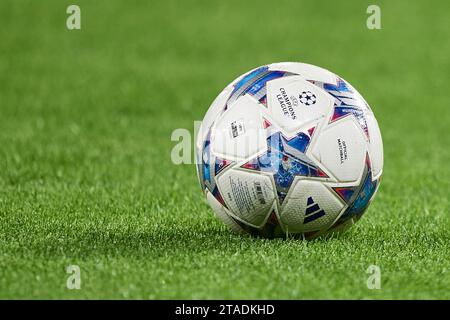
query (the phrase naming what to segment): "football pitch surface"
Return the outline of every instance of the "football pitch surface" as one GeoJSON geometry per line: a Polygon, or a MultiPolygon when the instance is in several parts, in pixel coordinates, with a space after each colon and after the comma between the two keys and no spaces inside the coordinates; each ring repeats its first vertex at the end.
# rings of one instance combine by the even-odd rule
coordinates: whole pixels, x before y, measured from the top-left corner
{"type": "Polygon", "coordinates": [[[0,3],[0,298],[40,298],[261,299],[311,299],[320,298],[371,299],[450,298],[449,124],[450,4],[446,1],[324,1],[219,1],[125,1],[75,1],[81,7],[81,30],[66,29],[68,1],[5,1],[0,3]],[[346,232],[328,239],[309,241],[255,238],[235,235],[215,217],[201,193],[194,165],[174,165],[171,160],[171,133],[179,127],[194,131],[194,120],[201,120],[213,99],[233,78],[257,66],[279,61],[298,61],[322,66],[350,81],[366,99],[377,117],[383,138],[385,156],[384,173],[377,196],[361,220],[346,232]],[[378,4],[381,9],[381,30],[369,30],[366,26],[368,4],[378,4]],[[79,265],[81,272],[81,290],[69,290],[66,286],[68,265],[79,265]],[[367,283],[371,264],[380,267],[381,289],[369,290],[367,283]]]}

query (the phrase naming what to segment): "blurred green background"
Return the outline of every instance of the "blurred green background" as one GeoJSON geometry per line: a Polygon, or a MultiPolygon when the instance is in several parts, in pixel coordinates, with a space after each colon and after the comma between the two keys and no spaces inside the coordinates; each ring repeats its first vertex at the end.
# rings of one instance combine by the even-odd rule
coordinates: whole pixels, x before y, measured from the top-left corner
{"type": "Polygon", "coordinates": [[[0,298],[272,298],[277,299],[342,298],[450,298],[449,135],[450,3],[446,1],[64,1],[1,0],[0,13],[0,298]],[[214,217],[199,189],[194,165],[175,166],[170,159],[172,130],[180,127],[193,131],[193,120],[201,120],[213,98],[233,79],[256,66],[279,61],[298,61],[319,65],[340,75],[354,85],[370,104],[380,124],[385,150],[384,176],[377,197],[362,220],[346,233],[326,241],[266,240],[234,235],[214,217]],[[381,7],[382,30],[370,30],[366,28],[367,6],[374,3],[381,7]],[[81,7],[81,30],[66,29],[66,8],[72,3],[81,7]],[[81,290],[66,289],[66,267],[72,264],[81,266],[81,290]],[[369,290],[366,285],[368,266],[374,264],[381,267],[381,290],[369,290]]]}

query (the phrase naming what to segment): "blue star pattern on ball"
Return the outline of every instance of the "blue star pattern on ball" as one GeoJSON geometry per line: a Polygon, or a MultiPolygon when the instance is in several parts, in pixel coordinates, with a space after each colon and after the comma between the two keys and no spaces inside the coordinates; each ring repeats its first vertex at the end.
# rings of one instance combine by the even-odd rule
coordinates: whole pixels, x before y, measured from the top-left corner
{"type": "Polygon", "coordinates": [[[369,138],[368,126],[363,112],[370,109],[366,102],[346,84],[344,80],[337,78],[337,84],[324,83],[316,81],[309,81],[327,92],[335,98],[334,109],[330,122],[331,123],[341,119],[347,116],[354,116],[361,128],[368,138],[369,138]]]}
{"type": "Polygon", "coordinates": [[[352,187],[343,187],[333,188],[334,191],[347,203],[348,207],[338,220],[335,223],[332,228],[337,227],[351,218],[359,219],[363,214],[367,208],[378,186],[378,179],[373,180],[373,177],[370,159],[368,153],[366,156],[366,165],[359,185],[352,187]]]}
{"type": "Polygon", "coordinates": [[[283,77],[287,76],[294,75],[293,73],[282,71],[271,70],[266,66],[254,70],[245,76],[235,84],[232,92],[225,105],[225,110],[235,101],[240,97],[246,94],[250,94],[257,100],[264,105],[266,105],[266,85],[269,81],[283,77]]]}
{"type": "Polygon", "coordinates": [[[203,143],[201,159],[200,168],[199,166],[200,171],[200,175],[202,179],[202,184],[204,188],[208,186],[211,190],[212,188],[212,180],[210,166],[211,155],[210,148],[211,130],[210,128],[205,139],[203,143]]]}
{"type": "MultiPolygon", "coordinates": [[[[302,132],[290,139],[283,136],[281,132],[277,132],[270,135],[267,139],[267,151],[263,154],[252,159],[240,167],[244,168],[264,172],[272,173],[280,203],[283,202],[296,176],[321,177],[327,177],[327,175],[315,165],[313,161],[307,157],[305,153],[311,141],[311,135],[302,132]]],[[[314,131],[310,130],[311,134],[314,131]]]]}
{"type": "Polygon", "coordinates": [[[211,130],[210,128],[203,144],[202,153],[202,158],[199,164],[199,170],[202,183],[202,188],[209,190],[212,194],[223,206],[227,207],[225,202],[221,195],[215,182],[215,177],[233,162],[223,159],[216,157],[214,163],[211,163],[212,159],[211,149],[210,148],[211,130]]]}

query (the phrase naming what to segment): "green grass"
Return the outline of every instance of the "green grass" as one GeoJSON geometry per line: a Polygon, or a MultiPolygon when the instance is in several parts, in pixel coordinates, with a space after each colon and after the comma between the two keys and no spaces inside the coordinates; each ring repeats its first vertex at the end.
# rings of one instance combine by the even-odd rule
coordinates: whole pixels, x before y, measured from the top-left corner
{"type": "Polygon", "coordinates": [[[65,26],[66,7],[74,1],[2,1],[0,10],[0,298],[352,298],[450,298],[449,135],[450,113],[449,84],[450,56],[450,4],[446,1],[379,1],[382,12],[382,30],[369,31],[366,27],[366,7],[374,2],[358,1],[284,1],[278,2],[206,1],[161,1],[145,4],[141,1],[75,1],[82,9],[82,31],[68,31],[65,26]],[[339,237],[311,241],[259,239],[234,235],[214,217],[199,189],[194,165],[175,166],[170,160],[171,134],[175,128],[193,129],[193,120],[201,120],[212,99],[232,79],[251,68],[275,61],[303,61],[331,69],[357,87],[372,106],[381,128],[385,151],[384,175],[378,195],[361,221],[339,237]],[[72,263],[81,266],[81,290],[66,289],[66,267],[72,263]],[[366,269],[372,264],[381,266],[382,290],[368,290],[366,269]]]}

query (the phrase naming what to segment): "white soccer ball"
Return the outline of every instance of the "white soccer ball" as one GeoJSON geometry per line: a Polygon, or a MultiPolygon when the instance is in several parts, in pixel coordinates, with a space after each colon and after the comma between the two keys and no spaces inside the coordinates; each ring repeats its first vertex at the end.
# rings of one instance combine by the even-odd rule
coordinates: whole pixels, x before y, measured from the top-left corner
{"type": "Polygon", "coordinates": [[[330,71],[308,64],[287,62],[271,64],[257,68],[239,77],[224,89],[213,102],[205,116],[197,137],[196,146],[197,170],[201,186],[208,202],[217,216],[235,231],[268,237],[295,235],[310,239],[331,231],[341,230],[351,225],[361,217],[376,193],[381,178],[383,163],[382,139],[374,114],[365,100],[350,84],[330,71]]]}

